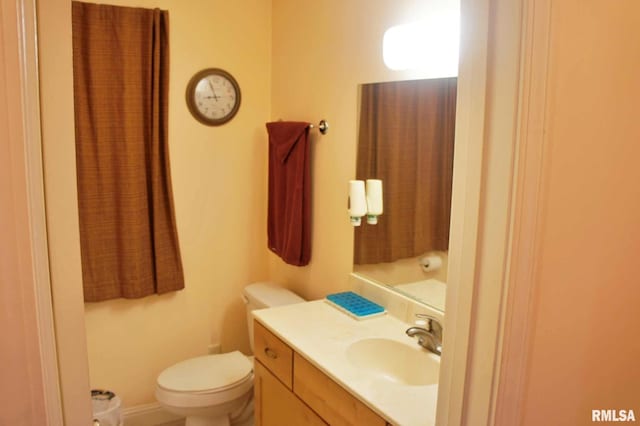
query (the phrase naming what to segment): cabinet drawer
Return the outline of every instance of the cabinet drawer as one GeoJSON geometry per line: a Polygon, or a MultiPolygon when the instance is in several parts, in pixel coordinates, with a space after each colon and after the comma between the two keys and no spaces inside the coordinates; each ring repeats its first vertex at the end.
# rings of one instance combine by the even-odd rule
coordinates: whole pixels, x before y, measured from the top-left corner
{"type": "Polygon", "coordinates": [[[288,389],[292,389],[293,352],[292,349],[258,322],[254,320],[254,345],[255,357],[277,377],[288,389]]]}
{"type": "Polygon", "coordinates": [[[313,410],[332,426],[349,425],[386,426],[386,421],[326,375],[298,354],[294,352],[294,370],[293,391],[313,410]]]}

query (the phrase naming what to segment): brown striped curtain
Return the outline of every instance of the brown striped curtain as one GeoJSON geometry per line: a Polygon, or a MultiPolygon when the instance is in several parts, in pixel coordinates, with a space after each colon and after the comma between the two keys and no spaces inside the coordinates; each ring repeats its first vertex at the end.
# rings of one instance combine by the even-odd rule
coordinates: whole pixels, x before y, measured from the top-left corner
{"type": "Polygon", "coordinates": [[[167,137],[169,67],[168,11],[121,7],[72,2],[74,94],[77,174],[84,301],[93,302],[116,298],[136,298],[185,288],[177,233],[170,177],[169,153],[167,137]]]}
{"type": "Polygon", "coordinates": [[[384,212],[376,225],[363,224],[355,229],[354,264],[363,264],[388,262],[420,255],[429,250],[448,250],[453,160],[457,79],[453,78],[435,79],[368,84],[361,86],[361,106],[356,175],[358,179],[379,179],[383,180],[384,212]]]}

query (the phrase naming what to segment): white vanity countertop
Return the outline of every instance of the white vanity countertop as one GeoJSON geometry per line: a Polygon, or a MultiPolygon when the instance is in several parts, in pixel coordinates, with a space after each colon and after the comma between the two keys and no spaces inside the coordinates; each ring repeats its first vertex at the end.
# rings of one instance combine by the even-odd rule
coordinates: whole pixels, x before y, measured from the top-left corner
{"type": "Polygon", "coordinates": [[[348,390],[374,411],[391,423],[403,426],[430,426],[435,424],[435,415],[438,384],[423,386],[409,386],[374,377],[353,367],[346,355],[349,345],[359,340],[367,338],[381,338],[390,339],[412,345],[417,345],[416,341],[404,334],[409,325],[387,314],[369,319],[357,320],[331,306],[323,300],[314,301],[254,311],[255,318],[302,356],[348,390]]]}

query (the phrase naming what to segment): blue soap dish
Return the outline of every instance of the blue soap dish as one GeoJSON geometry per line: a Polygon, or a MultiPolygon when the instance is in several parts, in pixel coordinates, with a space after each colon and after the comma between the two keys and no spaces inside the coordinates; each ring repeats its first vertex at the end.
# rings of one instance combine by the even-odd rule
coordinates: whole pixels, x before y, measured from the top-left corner
{"type": "Polygon", "coordinates": [[[326,296],[326,301],[333,306],[357,319],[364,319],[385,314],[386,310],[381,306],[353,292],[349,291],[345,292],[332,294],[326,296]]]}

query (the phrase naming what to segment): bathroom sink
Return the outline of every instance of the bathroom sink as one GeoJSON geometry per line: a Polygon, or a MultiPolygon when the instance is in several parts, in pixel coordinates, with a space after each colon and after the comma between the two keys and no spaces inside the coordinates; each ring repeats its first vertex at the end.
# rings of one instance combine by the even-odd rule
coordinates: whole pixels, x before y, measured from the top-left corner
{"type": "Polygon", "coordinates": [[[416,345],[412,346],[395,340],[380,338],[369,338],[354,342],[347,349],[347,358],[352,365],[382,379],[392,382],[412,386],[424,386],[438,383],[439,368],[440,362],[438,356],[416,345]]]}

